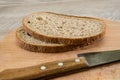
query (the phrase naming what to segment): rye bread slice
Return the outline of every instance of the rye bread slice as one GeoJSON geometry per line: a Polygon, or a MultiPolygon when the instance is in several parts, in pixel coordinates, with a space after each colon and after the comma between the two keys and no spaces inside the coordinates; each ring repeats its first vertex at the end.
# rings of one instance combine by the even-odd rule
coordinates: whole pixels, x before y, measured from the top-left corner
{"type": "Polygon", "coordinates": [[[99,19],[88,17],[83,17],[75,16],[60,14],[49,12],[37,12],[39,13],[34,13],[26,16],[25,18],[24,16],[22,23],[23,23],[23,27],[28,33],[32,35],[36,38],[46,42],[55,43],[59,43],[73,45],[83,45],[87,43],[88,44],[101,39],[104,37],[105,29],[106,25],[105,25],[104,21],[103,21],[99,19]]]}
{"type": "Polygon", "coordinates": [[[18,28],[16,32],[17,41],[20,47],[30,51],[37,52],[51,53],[55,53],[60,52],[69,51],[75,49],[75,46],[71,45],[60,44],[50,43],[39,40],[35,38],[29,34],[23,29],[22,28],[18,28]]]}

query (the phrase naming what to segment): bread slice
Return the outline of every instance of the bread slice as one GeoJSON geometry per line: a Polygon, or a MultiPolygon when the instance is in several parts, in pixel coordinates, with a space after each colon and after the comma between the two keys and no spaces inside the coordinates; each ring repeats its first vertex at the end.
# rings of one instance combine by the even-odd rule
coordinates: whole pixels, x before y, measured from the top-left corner
{"type": "Polygon", "coordinates": [[[76,47],[75,46],[69,45],[59,44],[49,43],[42,41],[39,40],[35,38],[26,32],[24,29],[20,28],[18,29],[17,29],[16,33],[17,41],[20,47],[31,51],[38,52],[44,52],[51,53],[60,52],[72,50],[76,47]]]}
{"type": "Polygon", "coordinates": [[[37,12],[39,13],[34,13],[29,15],[25,17],[24,18],[22,24],[23,22],[23,28],[29,33],[38,39],[42,40],[43,41],[54,43],[70,44],[75,45],[83,45],[87,43],[89,43],[88,44],[92,42],[103,38],[105,31],[105,24],[102,20],[94,18],[86,17],[73,16],[60,14],[49,12],[37,12]]]}

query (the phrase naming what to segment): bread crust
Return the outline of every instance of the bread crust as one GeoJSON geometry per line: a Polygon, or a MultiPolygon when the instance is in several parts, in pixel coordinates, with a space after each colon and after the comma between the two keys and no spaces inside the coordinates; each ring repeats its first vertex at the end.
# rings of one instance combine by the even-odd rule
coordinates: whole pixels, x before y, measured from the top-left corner
{"type": "Polygon", "coordinates": [[[19,30],[23,29],[21,28],[20,28],[16,30],[16,39],[19,46],[24,49],[35,52],[39,52],[50,53],[55,53],[69,51],[74,49],[76,49],[74,48],[78,46],[70,45],[64,45],[52,46],[38,45],[28,43],[23,40],[21,40],[18,34],[19,34],[19,30]]]}
{"type": "MultiPolygon", "coordinates": [[[[103,39],[104,37],[106,25],[104,21],[100,19],[88,17],[84,17],[76,16],[68,15],[60,14],[49,12],[44,12],[47,13],[59,15],[71,17],[81,18],[85,18],[99,20],[103,22],[103,27],[104,29],[101,33],[94,36],[87,37],[83,38],[66,38],[58,37],[54,37],[43,35],[33,31],[33,30],[30,29],[26,26],[24,20],[25,22],[25,19],[27,16],[23,18],[22,22],[23,26],[23,27],[26,31],[27,32],[36,38],[46,42],[55,43],[59,43],[71,45],[81,45],[82,46],[83,45],[90,44],[95,41],[103,39]]],[[[39,14],[43,12],[41,12],[36,13],[39,14]]],[[[30,15],[32,15],[31,13],[30,15]]]]}

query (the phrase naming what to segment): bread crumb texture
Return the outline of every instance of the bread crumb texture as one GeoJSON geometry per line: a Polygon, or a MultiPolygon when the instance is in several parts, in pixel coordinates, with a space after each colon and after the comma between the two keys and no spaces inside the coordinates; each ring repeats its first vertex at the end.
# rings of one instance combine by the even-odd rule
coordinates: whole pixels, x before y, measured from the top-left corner
{"type": "Polygon", "coordinates": [[[58,44],[45,42],[37,39],[32,36],[25,31],[26,30],[20,29],[18,33],[17,31],[18,36],[20,40],[25,42],[29,44],[40,45],[53,46],[61,46],[65,44],[58,44]]]}
{"type": "MultiPolygon", "coordinates": [[[[25,20],[25,25],[30,29],[39,34],[46,35],[51,37],[55,37],[70,38],[83,38],[97,35],[101,33],[102,33],[103,29],[104,31],[103,23],[104,25],[103,21],[91,18],[79,17],[69,16],[59,15],[50,13],[46,13],[42,12],[44,13],[35,13],[26,17],[25,20]]],[[[41,43],[40,41],[36,40],[34,41],[37,42],[41,43]]],[[[24,36],[27,37],[29,36],[24,36]]],[[[30,39],[32,39],[31,37],[30,39]]]]}

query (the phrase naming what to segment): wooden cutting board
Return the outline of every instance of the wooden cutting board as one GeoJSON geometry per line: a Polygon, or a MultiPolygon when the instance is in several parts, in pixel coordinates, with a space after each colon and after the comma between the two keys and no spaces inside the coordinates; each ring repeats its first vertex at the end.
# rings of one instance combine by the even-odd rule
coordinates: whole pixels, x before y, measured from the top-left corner
{"type": "MultiPolygon", "coordinates": [[[[78,53],[91,52],[98,51],[113,50],[120,49],[120,22],[117,22],[105,20],[105,21],[107,25],[106,34],[104,40],[100,41],[100,42],[89,46],[84,48],[74,50],[74,51],[65,52],[61,53],[38,53],[30,52],[26,50],[22,49],[18,46],[16,42],[15,31],[12,32],[7,35],[6,36],[0,43],[0,71],[2,71],[6,69],[17,68],[21,68],[25,67],[39,64],[52,61],[58,60],[62,60],[64,59],[76,57],[76,56],[78,53]]],[[[120,62],[112,64],[111,64],[95,68],[94,68],[90,70],[77,73],[53,79],[51,80],[120,80],[120,62]]]]}

